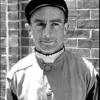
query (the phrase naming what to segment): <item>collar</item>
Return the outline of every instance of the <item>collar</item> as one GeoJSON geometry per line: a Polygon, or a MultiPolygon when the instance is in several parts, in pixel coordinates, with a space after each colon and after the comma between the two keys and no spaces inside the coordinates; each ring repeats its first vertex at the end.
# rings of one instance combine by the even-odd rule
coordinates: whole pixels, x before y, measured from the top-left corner
{"type": "Polygon", "coordinates": [[[37,57],[36,57],[38,64],[39,62],[40,67],[45,73],[46,74],[49,72],[54,71],[60,68],[62,69],[64,67],[60,67],[63,66],[64,62],[65,55],[65,51],[63,52],[61,53],[63,54],[61,54],[57,57],[53,63],[47,63],[43,61],[44,60],[37,57]]]}
{"type": "Polygon", "coordinates": [[[65,50],[64,47],[60,49],[58,50],[60,51],[54,52],[56,53],[49,55],[51,54],[47,55],[43,54],[42,53],[37,51],[38,50],[35,50],[35,54],[37,58],[41,59],[46,63],[54,63],[55,59],[59,57],[57,56],[61,56],[59,55],[62,54],[64,51],[65,50]]]}

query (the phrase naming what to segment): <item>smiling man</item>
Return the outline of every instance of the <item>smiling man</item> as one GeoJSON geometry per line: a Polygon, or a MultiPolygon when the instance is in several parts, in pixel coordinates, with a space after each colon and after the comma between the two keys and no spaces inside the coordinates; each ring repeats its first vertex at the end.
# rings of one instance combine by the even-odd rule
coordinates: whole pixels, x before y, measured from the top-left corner
{"type": "Polygon", "coordinates": [[[89,61],[82,57],[80,57],[66,50],[65,51],[64,40],[64,33],[66,33],[68,24],[67,22],[68,20],[68,9],[66,4],[64,0],[52,0],[54,1],[48,0],[31,0],[27,5],[25,9],[25,13],[29,26],[30,31],[33,36],[33,40],[35,44],[34,52],[30,54],[26,57],[21,60],[16,64],[12,68],[8,73],[7,76],[7,92],[6,99],[9,100],[89,100],[97,100],[96,90],[97,84],[96,75],[98,74],[97,72],[89,61]]]}

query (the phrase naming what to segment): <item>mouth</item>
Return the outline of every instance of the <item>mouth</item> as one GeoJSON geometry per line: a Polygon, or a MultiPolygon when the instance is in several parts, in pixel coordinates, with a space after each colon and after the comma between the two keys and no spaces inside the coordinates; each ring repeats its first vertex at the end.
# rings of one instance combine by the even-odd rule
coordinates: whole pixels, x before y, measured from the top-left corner
{"type": "Polygon", "coordinates": [[[41,47],[42,48],[46,50],[48,50],[52,49],[56,47],[57,43],[56,41],[46,41],[44,40],[39,42],[41,47]]]}
{"type": "Polygon", "coordinates": [[[53,40],[46,40],[42,39],[44,40],[40,40],[40,43],[46,44],[50,45],[49,44],[51,45],[57,41],[53,40]]]}
{"type": "Polygon", "coordinates": [[[48,45],[52,45],[56,42],[54,41],[40,41],[41,44],[48,45]]]}

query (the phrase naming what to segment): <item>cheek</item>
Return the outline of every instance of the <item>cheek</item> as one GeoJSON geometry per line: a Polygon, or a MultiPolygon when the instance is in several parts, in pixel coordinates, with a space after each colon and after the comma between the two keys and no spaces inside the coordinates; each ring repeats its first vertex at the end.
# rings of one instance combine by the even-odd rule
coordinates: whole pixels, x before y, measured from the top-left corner
{"type": "Polygon", "coordinates": [[[56,32],[56,36],[60,41],[64,40],[64,29],[62,28],[63,29],[58,29],[56,32]]]}
{"type": "Polygon", "coordinates": [[[36,42],[38,40],[40,36],[40,34],[36,29],[32,29],[32,34],[36,42]]]}

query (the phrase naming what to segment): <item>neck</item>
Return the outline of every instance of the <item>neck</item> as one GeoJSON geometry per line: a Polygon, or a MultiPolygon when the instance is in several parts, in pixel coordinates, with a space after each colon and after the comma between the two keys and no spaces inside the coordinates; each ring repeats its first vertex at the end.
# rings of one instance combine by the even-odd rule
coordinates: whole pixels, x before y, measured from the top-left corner
{"type": "Polygon", "coordinates": [[[53,63],[58,56],[62,53],[63,53],[64,49],[65,50],[64,46],[55,52],[51,54],[45,54],[39,51],[35,48],[35,53],[37,58],[38,57],[40,59],[41,59],[46,63],[53,63]]]}

